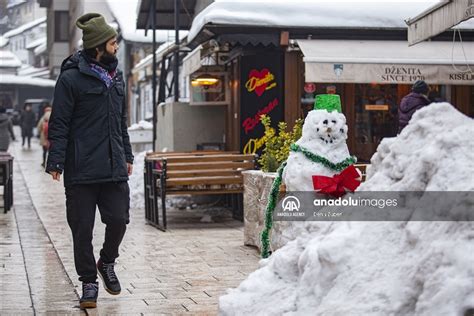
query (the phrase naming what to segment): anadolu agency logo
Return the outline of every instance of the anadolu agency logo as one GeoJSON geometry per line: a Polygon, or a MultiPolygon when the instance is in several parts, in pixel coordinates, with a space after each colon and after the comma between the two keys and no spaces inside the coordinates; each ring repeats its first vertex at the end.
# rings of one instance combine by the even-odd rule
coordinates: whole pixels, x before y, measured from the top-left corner
{"type": "Polygon", "coordinates": [[[295,217],[305,216],[305,213],[300,211],[301,204],[299,199],[295,196],[289,195],[284,198],[281,203],[282,211],[278,212],[277,213],[276,215],[280,217],[284,216],[295,217]]]}
{"type": "Polygon", "coordinates": [[[299,211],[300,205],[301,205],[299,199],[296,197],[292,196],[288,196],[284,198],[282,202],[283,211],[288,211],[290,212],[295,211],[299,211]]]}

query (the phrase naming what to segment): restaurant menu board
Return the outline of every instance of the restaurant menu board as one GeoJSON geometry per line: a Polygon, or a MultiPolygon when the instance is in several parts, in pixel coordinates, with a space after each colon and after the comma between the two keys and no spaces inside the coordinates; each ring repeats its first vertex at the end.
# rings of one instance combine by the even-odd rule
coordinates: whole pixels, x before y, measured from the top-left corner
{"type": "Polygon", "coordinates": [[[283,89],[283,55],[278,53],[260,54],[256,55],[242,56],[241,63],[241,118],[240,125],[241,129],[240,138],[240,143],[241,151],[245,154],[252,154],[256,153],[260,155],[264,146],[264,128],[260,121],[260,115],[265,114],[271,118],[272,127],[277,128],[279,122],[284,120],[283,89]]]}

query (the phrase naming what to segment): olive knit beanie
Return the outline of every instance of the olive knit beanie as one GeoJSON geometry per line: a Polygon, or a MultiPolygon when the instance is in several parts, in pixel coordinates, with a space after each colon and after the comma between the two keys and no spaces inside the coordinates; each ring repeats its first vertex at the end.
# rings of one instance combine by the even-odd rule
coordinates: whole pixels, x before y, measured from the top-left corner
{"type": "Polygon", "coordinates": [[[88,13],[78,18],[75,25],[83,31],[83,45],[84,49],[94,48],[107,41],[117,35],[115,29],[108,25],[103,16],[97,13],[88,13]]]}

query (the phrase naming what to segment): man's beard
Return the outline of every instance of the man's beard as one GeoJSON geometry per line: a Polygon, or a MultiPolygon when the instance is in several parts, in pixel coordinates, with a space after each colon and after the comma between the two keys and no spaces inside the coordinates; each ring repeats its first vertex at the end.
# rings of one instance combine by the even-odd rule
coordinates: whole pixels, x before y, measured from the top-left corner
{"type": "Polygon", "coordinates": [[[106,51],[103,52],[105,53],[101,56],[99,61],[104,64],[107,65],[112,65],[117,62],[117,56],[116,58],[115,54],[111,54],[106,51]]]}

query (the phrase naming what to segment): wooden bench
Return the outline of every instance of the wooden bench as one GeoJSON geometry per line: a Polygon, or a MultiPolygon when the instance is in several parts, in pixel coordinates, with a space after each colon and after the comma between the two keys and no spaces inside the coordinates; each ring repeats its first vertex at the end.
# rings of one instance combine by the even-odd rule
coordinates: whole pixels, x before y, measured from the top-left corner
{"type": "Polygon", "coordinates": [[[9,153],[5,152],[0,152],[0,174],[1,172],[0,178],[1,184],[4,188],[3,196],[4,204],[3,203],[4,213],[10,210],[13,203],[13,157],[9,153]]]}
{"type": "Polygon", "coordinates": [[[167,228],[166,211],[166,195],[204,195],[225,194],[229,199],[229,203],[234,211],[234,218],[242,220],[243,216],[243,205],[242,201],[243,185],[242,171],[255,169],[255,155],[246,155],[236,152],[214,151],[196,151],[198,152],[158,153],[151,153],[145,157],[145,201],[146,219],[153,225],[163,230],[167,228]],[[161,208],[161,221],[159,212],[161,208]],[[160,197],[161,203],[157,202],[160,197]]]}

